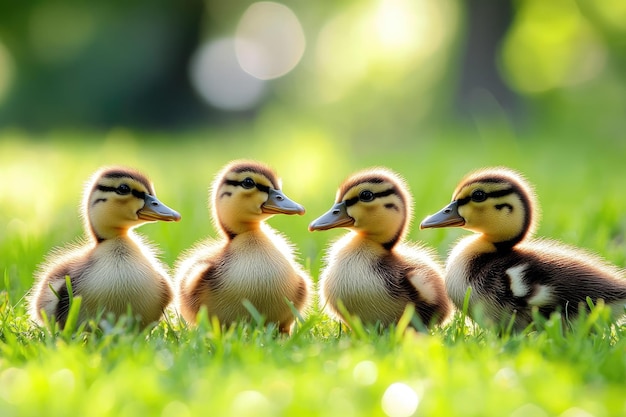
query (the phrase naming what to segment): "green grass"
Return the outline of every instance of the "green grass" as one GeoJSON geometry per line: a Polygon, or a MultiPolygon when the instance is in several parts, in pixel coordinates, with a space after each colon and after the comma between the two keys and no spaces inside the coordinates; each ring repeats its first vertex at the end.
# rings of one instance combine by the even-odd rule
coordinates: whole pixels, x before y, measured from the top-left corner
{"type": "MultiPolygon", "coordinates": [[[[541,323],[539,331],[500,335],[465,322],[458,314],[450,324],[427,333],[404,332],[402,326],[381,332],[357,327],[350,333],[315,308],[290,338],[276,337],[276,329],[242,325],[227,330],[205,320],[196,329],[183,326],[173,318],[148,331],[139,331],[129,322],[112,323],[93,333],[72,329],[63,332],[32,326],[25,312],[24,296],[32,284],[33,272],[51,248],[69,243],[83,233],[77,209],[85,179],[102,164],[127,164],[143,170],[154,180],[159,198],[184,216],[180,224],[151,223],[138,230],[160,246],[163,260],[171,266],[179,253],[200,239],[215,235],[206,205],[208,187],[219,168],[232,158],[255,158],[273,165],[283,178],[285,193],[308,208],[303,217],[275,216],[269,224],[286,234],[299,249],[301,260],[317,280],[324,246],[343,231],[308,233],[306,224],[331,206],[338,183],[354,170],[380,164],[400,172],[410,184],[415,200],[415,224],[447,203],[458,180],[469,170],[488,165],[506,165],[523,171],[536,186],[543,210],[539,234],[592,250],[621,266],[626,265],[626,196],[624,192],[626,144],[622,141],[548,133],[515,135],[503,128],[422,133],[406,138],[383,138],[385,144],[347,139],[318,127],[293,124],[277,134],[274,128],[258,126],[254,129],[183,135],[175,141],[156,135],[137,136],[121,129],[102,136],[63,132],[35,141],[14,130],[0,133],[0,365],[0,415],[173,416],[213,415],[218,416],[409,416],[623,416],[626,412],[626,327],[609,323],[601,306],[563,330],[556,319],[541,323]]],[[[443,258],[463,230],[418,230],[414,226],[408,238],[434,246],[443,258]]]]}

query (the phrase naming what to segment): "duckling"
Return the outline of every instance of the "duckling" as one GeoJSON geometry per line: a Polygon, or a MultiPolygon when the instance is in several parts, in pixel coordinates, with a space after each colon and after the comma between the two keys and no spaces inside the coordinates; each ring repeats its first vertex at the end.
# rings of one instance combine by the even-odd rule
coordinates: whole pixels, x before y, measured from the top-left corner
{"type": "Polygon", "coordinates": [[[44,323],[43,312],[48,319],[56,321],[63,328],[69,315],[70,295],[83,297],[79,313],[79,322],[94,318],[101,312],[120,316],[130,311],[139,317],[143,326],[158,321],[174,296],[167,274],[155,257],[153,249],[133,233],[132,229],[144,223],[158,220],[165,221],[179,221],[181,217],[179,213],[166,206],[157,199],[153,185],[145,175],[132,169],[120,167],[107,167],[96,172],[86,186],[82,207],[82,212],[88,242],[52,252],[52,256],[41,267],[29,299],[30,316],[40,324],[44,323]],[[71,294],[66,284],[67,275],[71,284],[71,294]]]}
{"type": "Polygon", "coordinates": [[[210,317],[216,316],[222,323],[233,323],[239,320],[250,320],[250,313],[243,301],[248,300],[269,323],[277,323],[280,333],[290,333],[295,317],[289,302],[301,313],[308,305],[311,279],[295,261],[291,244],[283,237],[266,224],[265,220],[276,214],[304,214],[305,210],[301,205],[287,198],[281,190],[281,181],[273,170],[266,165],[255,161],[237,160],[227,164],[217,176],[212,185],[213,222],[223,237],[222,241],[206,240],[182,255],[178,263],[176,277],[179,287],[179,305],[182,316],[190,323],[195,323],[200,307],[205,306],[210,317]]]}
{"type": "Polygon", "coordinates": [[[409,304],[414,304],[418,319],[425,325],[440,324],[449,316],[452,305],[446,294],[443,279],[443,270],[430,251],[422,245],[403,242],[411,219],[412,199],[405,182],[395,173],[385,168],[373,168],[354,173],[341,184],[336,195],[336,202],[331,209],[309,225],[309,231],[322,230],[343,227],[351,231],[332,244],[325,256],[325,264],[320,276],[320,301],[331,315],[345,321],[340,308],[341,302],[348,313],[359,317],[363,323],[387,326],[398,321],[409,304]]]}
{"type": "Polygon", "coordinates": [[[624,272],[595,255],[555,241],[533,238],[539,212],[534,190],[521,174],[507,167],[485,168],[468,174],[456,187],[450,204],[422,221],[420,228],[459,227],[478,233],[461,239],[451,251],[446,265],[446,284],[449,295],[457,307],[461,308],[468,288],[471,288],[469,303],[469,316],[484,324],[504,327],[511,324],[514,330],[525,329],[532,321],[532,309],[537,308],[540,314],[547,317],[554,311],[560,311],[564,317],[574,317],[589,296],[595,303],[601,299],[616,312],[623,310],[626,299],[626,281],[624,272]]]}

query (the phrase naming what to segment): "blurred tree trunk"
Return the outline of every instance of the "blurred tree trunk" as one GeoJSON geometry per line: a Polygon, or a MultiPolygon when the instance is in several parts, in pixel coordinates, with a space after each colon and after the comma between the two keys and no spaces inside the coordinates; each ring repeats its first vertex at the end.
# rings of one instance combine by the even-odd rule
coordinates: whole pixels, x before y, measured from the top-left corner
{"type": "Polygon", "coordinates": [[[80,2],[80,15],[87,18],[84,39],[71,55],[62,59],[49,59],[60,49],[59,44],[76,35],[80,22],[63,20],[64,12],[76,8],[67,0],[40,0],[33,2],[0,2],[0,40],[8,46],[17,69],[14,82],[6,101],[0,104],[0,127],[14,125],[33,130],[45,130],[58,127],[103,128],[122,125],[137,128],[174,128],[204,122],[209,112],[196,95],[188,79],[188,62],[199,41],[204,9],[203,0],[134,0],[130,2],[80,2]],[[33,27],[38,27],[45,32],[33,41],[33,27]]]}
{"type": "Polygon", "coordinates": [[[508,114],[511,118],[516,119],[520,116],[520,105],[519,98],[504,82],[499,72],[497,63],[500,45],[513,20],[513,10],[512,1],[474,0],[468,0],[464,2],[466,10],[466,24],[465,37],[462,41],[461,50],[462,51],[460,76],[455,98],[457,110],[463,117],[472,117],[478,115],[488,115],[499,108],[508,114]]]}

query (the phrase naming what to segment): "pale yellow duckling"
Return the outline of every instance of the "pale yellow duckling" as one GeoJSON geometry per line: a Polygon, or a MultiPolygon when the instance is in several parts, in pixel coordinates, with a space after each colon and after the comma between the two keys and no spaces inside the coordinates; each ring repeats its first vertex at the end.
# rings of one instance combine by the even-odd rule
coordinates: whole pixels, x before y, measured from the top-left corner
{"type": "Polygon", "coordinates": [[[462,239],[452,250],[447,261],[446,282],[448,293],[455,304],[461,309],[468,288],[472,288],[469,302],[470,316],[498,326],[507,326],[511,321],[515,329],[523,329],[532,322],[532,309],[537,308],[539,313],[546,317],[555,311],[560,311],[564,317],[572,318],[577,314],[581,305],[586,308],[586,296],[595,302],[601,299],[619,313],[623,313],[626,300],[626,277],[624,272],[597,256],[555,241],[532,238],[538,215],[538,209],[534,191],[528,182],[517,172],[507,168],[498,167],[484,169],[471,173],[461,180],[453,194],[452,202],[437,213],[426,218],[421,224],[421,228],[450,227],[461,227],[478,233],[462,239]]]}
{"type": "Polygon", "coordinates": [[[173,294],[167,273],[155,257],[153,250],[130,230],[144,223],[158,220],[167,221],[180,221],[181,215],[161,203],[156,197],[152,183],[142,174],[132,169],[116,167],[102,169],[95,173],[86,188],[82,209],[88,243],[53,252],[51,257],[41,268],[29,299],[30,316],[37,322],[43,324],[42,311],[49,320],[55,320],[63,329],[67,319],[70,303],[70,294],[66,285],[66,276],[69,276],[73,296],[82,298],[78,321],[84,321],[97,317],[99,313],[112,313],[118,317],[130,311],[140,318],[140,322],[145,326],[160,319],[173,294]]]}
{"type": "Polygon", "coordinates": [[[411,219],[412,200],[405,182],[396,174],[385,168],[374,168],[355,173],[344,181],[337,192],[335,205],[326,213],[311,223],[308,230],[325,230],[343,226],[353,231],[341,238],[330,247],[325,257],[325,264],[320,277],[321,304],[333,315],[345,321],[340,308],[340,302],[350,314],[357,316],[366,324],[380,323],[384,326],[398,322],[408,304],[414,304],[417,317],[426,325],[439,324],[449,316],[452,306],[446,294],[442,276],[443,272],[431,251],[420,245],[403,242],[411,219]]]}
{"type": "Polygon", "coordinates": [[[203,242],[181,257],[176,274],[179,285],[179,307],[184,319],[194,324],[201,306],[205,306],[210,317],[215,316],[223,323],[229,324],[242,320],[249,320],[250,314],[243,301],[247,299],[268,323],[276,323],[282,333],[289,333],[295,318],[290,303],[301,313],[308,306],[311,281],[309,277],[295,261],[291,245],[280,235],[266,224],[265,220],[278,213],[303,215],[305,211],[303,207],[287,198],[281,190],[281,182],[274,171],[267,166],[255,161],[232,161],[218,174],[212,186],[213,221],[223,236],[221,241],[210,240],[203,242]]]}

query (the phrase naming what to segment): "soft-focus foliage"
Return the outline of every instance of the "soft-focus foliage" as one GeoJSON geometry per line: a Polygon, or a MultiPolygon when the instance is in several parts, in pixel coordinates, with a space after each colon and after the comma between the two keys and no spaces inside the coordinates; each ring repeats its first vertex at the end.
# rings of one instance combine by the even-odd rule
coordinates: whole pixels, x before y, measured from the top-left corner
{"type": "Polygon", "coordinates": [[[44,2],[5,2],[0,8],[0,124],[38,130],[59,127],[106,128],[118,126],[177,129],[227,122],[245,124],[262,112],[275,111],[286,117],[309,117],[354,137],[371,134],[396,134],[407,129],[424,129],[456,118],[460,106],[463,115],[502,114],[523,126],[552,122],[575,124],[593,107],[602,106],[609,111],[594,115],[593,127],[614,130],[625,106],[626,43],[626,8],[621,0],[529,0],[492,2],[485,0],[387,0],[299,2],[189,0],[178,2],[136,0],[129,2],[77,3],[66,0],[52,0],[44,2]],[[511,99],[500,96],[497,85],[510,90],[511,99]],[[469,101],[459,99],[462,94],[471,97],[469,101]]]}

